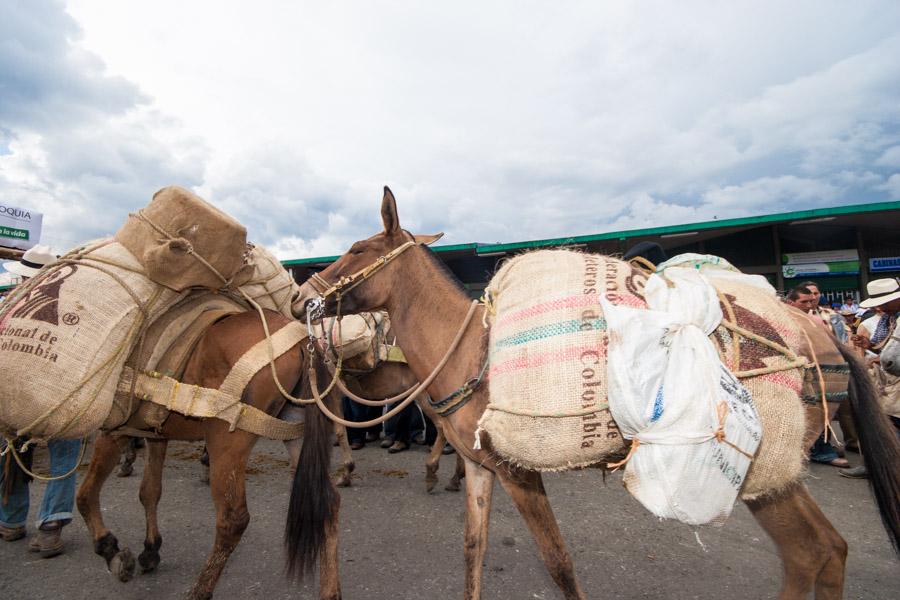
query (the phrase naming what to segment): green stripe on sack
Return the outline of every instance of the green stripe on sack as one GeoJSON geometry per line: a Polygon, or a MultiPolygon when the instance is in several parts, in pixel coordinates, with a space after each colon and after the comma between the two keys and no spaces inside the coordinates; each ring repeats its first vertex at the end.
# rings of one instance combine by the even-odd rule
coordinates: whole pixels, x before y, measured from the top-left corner
{"type": "Polygon", "coordinates": [[[573,320],[554,323],[533,328],[529,330],[523,331],[497,341],[494,346],[499,348],[519,345],[534,341],[551,337],[584,331],[606,330],[607,324],[603,317],[585,321],[573,320]]]}

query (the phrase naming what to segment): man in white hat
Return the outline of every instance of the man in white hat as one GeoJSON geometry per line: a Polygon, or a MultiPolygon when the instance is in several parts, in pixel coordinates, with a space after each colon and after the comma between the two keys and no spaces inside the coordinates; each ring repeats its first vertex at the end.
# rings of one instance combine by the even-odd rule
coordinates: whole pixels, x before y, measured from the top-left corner
{"type": "MultiPolygon", "coordinates": [[[[72,520],[77,476],[73,473],[67,477],[50,481],[45,489],[36,525],[38,532],[29,543],[29,550],[47,558],[61,554],[64,548],[61,538],[61,529],[72,520]]],[[[10,470],[0,468],[0,540],[11,542],[23,538],[26,533],[25,528],[29,507],[29,478],[10,461],[10,470]],[[8,473],[9,481],[4,480],[4,471],[8,473]]],[[[79,458],[81,440],[52,440],[48,442],[51,477],[57,477],[73,471],[79,458]]],[[[38,245],[25,252],[20,261],[8,262],[3,265],[6,270],[21,277],[25,280],[37,274],[40,269],[56,261],[56,257],[48,246],[38,245]]],[[[27,454],[22,457],[25,464],[29,464],[31,456],[27,454]]]]}
{"type": "MultiPolygon", "coordinates": [[[[896,278],[884,278],[870,281],[867,286],[868,298],[860,303],[861,308],[874,308],[877,312],[864,320],[859,326],[856,335],[851,336],[852,343],[864,351],[873,376],[881,394],[881,402],[896,427],[900,428],[900,380],[884,372],[879,363],[879,355],[881,350],[893,334],[900,314],[900,281],[896,278]]],[[[840,474],[849,477],[866,477],[867,473],[863,465],[852,469],[841,470],[840,474]]]]}

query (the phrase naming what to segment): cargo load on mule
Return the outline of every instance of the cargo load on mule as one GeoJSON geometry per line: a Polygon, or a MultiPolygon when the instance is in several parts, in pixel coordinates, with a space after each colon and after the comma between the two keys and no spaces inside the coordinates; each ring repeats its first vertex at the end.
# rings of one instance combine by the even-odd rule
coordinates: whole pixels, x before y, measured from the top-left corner
{"type": "Polygon", "coordinates": [[[322,344],[327,350],[332,361],[342,358],[342,369],[352,374],[366,373],[376,369],[381,362],[406,362],[405,356],[390,331],[390,319],[387,311],[377,311],[342,316],[340,320],[334,317],[322,319],[322,344]]]}
{"type": "MultiPolygon", "coordinates": [[[[616,258],[563,250],[529,252],[504,263],[486,289],[490,330],[488,353],[490,402],[478,425],[489,436],[491,446],[501,459],[529,469],[551,471],[618,461],[628,451],[626,440],[641,439],[642,434],[630,429],[625,436],[610,408],[610,388],[623,380],[640,388],[653,370],[634,363],[642,352],[632,351],[626,365],[609,354],[625,340],[611,337],[605,306],[649,314],[644,290],[650,274],[616,258]]],[[[800,398],[810,393],[819,399],[817,381],[807,368],[812,363],[802,326],[767,285],[740,273],[720,258],[693,256],[670,261],[681,272],[695,271],[711,284],[710,311],[720,316],[705,325],[712,352],[721,374],[726,393],[706,407],[706,425],[690,442],[708,446],[704,451],[727,480],[725,487],[747,499],[776,491],[796,480],[804,467],[805,406],[800,398]],[[765,431],[779,433],[759,438],[758,428],[749,423],[742,439],[733,428],[752,412],[765,431]]],[[[665,443],[685,443],[683,432],[654,438],[647,429],[664,414],[663,390],[660,384],[636,411],[646,440],[630,445],[636,456],[665,443]]],[[[660,339],[629,339],[649,350],[670,343],[682,325],[661,329],[660,339]]],[[[664,509],[671,497],[659,501],[650,510],[690,521],[691,517],[664,509]]],[[[728,512],[699,511],[701,522],[721,521],[728,512]]],[[[639,486],[634,467],[626,466],[626,482],[634,492],[639,486]]],[[[837,376],[829,389],[846,392],[846,370],[843,379],[837,376]]],[[[686,398],[681,405],[693,409],[686,398]]],[[[678,371],[677,355],[672,369],[678,371]]]]}
{"type": "MultiPolygon", "coordinates": [[[[115,237],[90,243],[71,251],[14,290],[0,308],[0,375],[6,383],[0,391],[0,433],[6,437],[28,436],[34,439],[75,438],[125,425],[134,430],[159,427],[172,409],[192,416],[219,416],[237,426],[239,390],[178,389],[177,380],[194,345],[208,326],[227,315],[250,310],[271,309],[293,318],[291,305],[298,288],[281,264],[264,248],[246,243],[246,231],[238,222],[185,189],[172,186],[156,192],[149,206],[132,215],[115,237]]],[[[245,382],[260,368],[305,336],[305,328],[295,321],[245,358],[230,383],[245,382]]],[[[257,428],[279,429],[267,416],[254,416],[257,428]]]]}

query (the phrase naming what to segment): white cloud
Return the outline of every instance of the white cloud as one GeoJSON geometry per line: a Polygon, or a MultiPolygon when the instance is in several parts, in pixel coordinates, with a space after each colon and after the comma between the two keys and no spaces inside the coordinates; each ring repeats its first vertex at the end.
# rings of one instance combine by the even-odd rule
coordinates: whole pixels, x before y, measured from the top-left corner
{"type": "Polygon", "coordinates": [[[105,232],[159,188],[172,182],[193,187],[246,223],[252,239],[273,247],[283,258],[340,253],[350,241],[376,231],[382,184],[393,186],[404,225],[414,231],[446,231],[445,243],[536,239],[899,197],[887,178],[896,172],[900,132],[900,6],[893,2],[661,2],[613,3],[469,2],[413,4],[385,0],[363,3],[217,3],[162,0],[149,4],[72,0],[64,6],[57,2],[9,3],[22,18],[0,26],[0,81],[17,101],[0,106],[0,193],[46,206],[48,235],[74,239],[105,232]],[[26,49],[12,53],[10,39],[26,49]]]}

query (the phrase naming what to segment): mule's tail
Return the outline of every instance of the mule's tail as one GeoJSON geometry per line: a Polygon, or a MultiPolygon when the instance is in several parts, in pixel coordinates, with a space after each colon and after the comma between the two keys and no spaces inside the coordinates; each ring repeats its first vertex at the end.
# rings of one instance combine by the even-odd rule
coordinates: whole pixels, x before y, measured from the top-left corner
{"type": "MultiPolygon", "coordinates": [[[[293,480],[284,536],[288,577],[299,579],[313,570],[325,545],[328,530],[336,530],[333,524],[338,515],[340,498],[330,478],[330,469],[332,442],[331,438],[332,428],[331,423],[315,404],[305,407],[305,424],[302,448],[293,480]]],[[[306,376],[300,387],[302,397],[309,397],[311,393],[306,376]]],[[[327,377],[319,376],[319,381],[327,381],[327,377]]]]}
{"type": "Polygon", "coordinates": [[[850,366],[849,399],[858,432],[860,447],[869,476],[870,487],[876,500],[882,520],[896,552],[900,555],[900,442],[895,429],[880,406],[878,391],[863,362],[850,348],[842,344],[838,344],[841,353],[850,366]]]}

